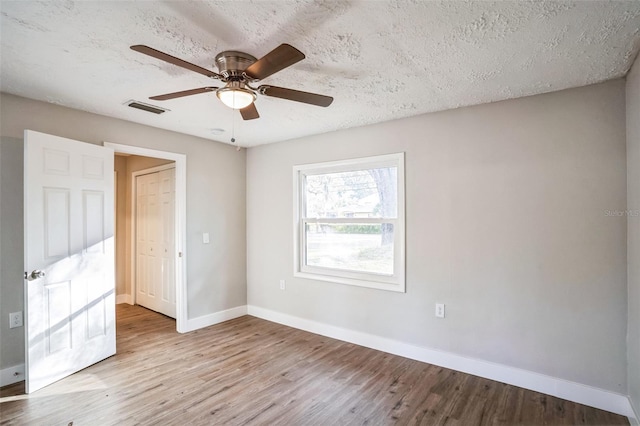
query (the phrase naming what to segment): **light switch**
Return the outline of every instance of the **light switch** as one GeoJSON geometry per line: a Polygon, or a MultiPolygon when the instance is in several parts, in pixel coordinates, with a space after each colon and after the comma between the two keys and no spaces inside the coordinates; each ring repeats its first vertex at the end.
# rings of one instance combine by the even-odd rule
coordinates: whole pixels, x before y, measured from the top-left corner
{"type": "Polygon", "coordinates": [[[203,233],[202,235],[202,239],[204,244],[209,244],[210,242],[209,233],[203,233]]]}

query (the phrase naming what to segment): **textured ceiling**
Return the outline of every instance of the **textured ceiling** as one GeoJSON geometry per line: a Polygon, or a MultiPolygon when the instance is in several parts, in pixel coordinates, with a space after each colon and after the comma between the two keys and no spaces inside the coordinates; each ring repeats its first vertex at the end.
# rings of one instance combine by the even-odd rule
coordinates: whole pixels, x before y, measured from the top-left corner
{"type": "Polygon", "coordinates": [[[560,1],[459,2],[455,1],[182,1],[168,2],[146,1],[1,1],[0,89],[5,92],[228,143],[234,133],[238,145],[246,147],[431,112],[581,86],[625,76],[640,48],[640,1],[560,1]],[[255,102],[262,118],[244,122],[237,111],[229,110],[211,93],[160,102],[147,100],[149,96],[211,85],[209,78],[129,50],[129,45],[144,44],[212,70],[214,55],[223,50],[242,50],[259,58],[285,41],[305,53],[308,58],[260,82],[334,96],[335,101],[328,109],[262,96],[255,102]],[[158,116],[124,106],[125,101],[133,99],[166,107],[171,111],[158,116]]]}

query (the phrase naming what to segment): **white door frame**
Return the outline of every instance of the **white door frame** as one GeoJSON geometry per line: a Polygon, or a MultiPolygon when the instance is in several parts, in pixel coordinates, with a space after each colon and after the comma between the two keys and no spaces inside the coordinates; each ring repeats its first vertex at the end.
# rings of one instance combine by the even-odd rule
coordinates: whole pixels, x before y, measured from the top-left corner
{"type": "MultiPolygon", "coordinates": [[[[131,177],[131,184],[130,188],[131,192],[131,231],[131,274],[130,278],[132,295],[132,303],[136,304],[137,276],[137,246],[136,242],[137,238],[136,234],[137,228],[137,193],[136,178],[140,176],[157,172],[170,169],[175,169],[176,165],[173,163],[166,164],[132,172],[131,177]]],[[[177,290],[176,292],[176,318],[177,316],[177,290]]],[[[174,176],[174,181],[177,181],[177,180],[174,176]]],[[[173,236],[177,238],[177,234],[173,236]]],[[[174,187],[176,186],[174,182],[174,187]]]]}
{"type": "Polygon", "coordinates": [[[186,246],[186,155],[177,153],[108,142],[104,142],[104,146],[111,148],[117,153],[123,153],[170,160],[175,162],[175,254],[176,313],[176,327],[178,332],[183,333],[188,331],[187,324],[187,293],[186,246]]]}

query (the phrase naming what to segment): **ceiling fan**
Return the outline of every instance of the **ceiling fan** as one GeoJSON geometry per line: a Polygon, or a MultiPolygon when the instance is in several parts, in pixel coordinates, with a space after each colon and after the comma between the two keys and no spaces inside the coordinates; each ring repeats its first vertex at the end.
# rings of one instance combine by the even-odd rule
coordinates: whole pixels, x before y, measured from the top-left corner
{"type": "Polygon", "coordinates": [[[212,71],[144,45],[138,45],[130,46],[133,50],[201,74],[225,83],[224,87],[204,87],[149,97],[150,99],[160,101],[209,92],[215,92],[218,98],[227,106],[234,109],[239,109],[244,120],[258,119],[259,115],[254,103],[258,94],[325,107],[329,106],[333,102],[333,97],[268,85],[251,86],[257,82],[264,79],[281,70],[292,65],[305,58],[304,54],[289,44],[282,44],[258,60],[245,52],[233,51],[224,51],[216,55],[215,62],[219,72],[212,71]]]}

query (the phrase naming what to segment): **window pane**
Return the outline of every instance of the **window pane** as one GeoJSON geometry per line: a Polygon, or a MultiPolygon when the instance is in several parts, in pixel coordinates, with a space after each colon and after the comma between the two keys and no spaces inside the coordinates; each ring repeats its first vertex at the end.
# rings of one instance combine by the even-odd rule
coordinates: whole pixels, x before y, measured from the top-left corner
{"type": "Polygon", "coordinates": [[[308,266],[323,267],[344,270],[392,275],[394,255],[393,250],[394,233],[393,224],[388,223],[376,224],[364,224],[306,223],[306,258],[308,266]]]}
{"type": "Polygon", "coordinates": [[[312,175],[307,175],[305,181],[305,217],[316,218],[347,218],[351,217],[364,218],[397,218],[397,167],[370,169],[312,175]]]}

